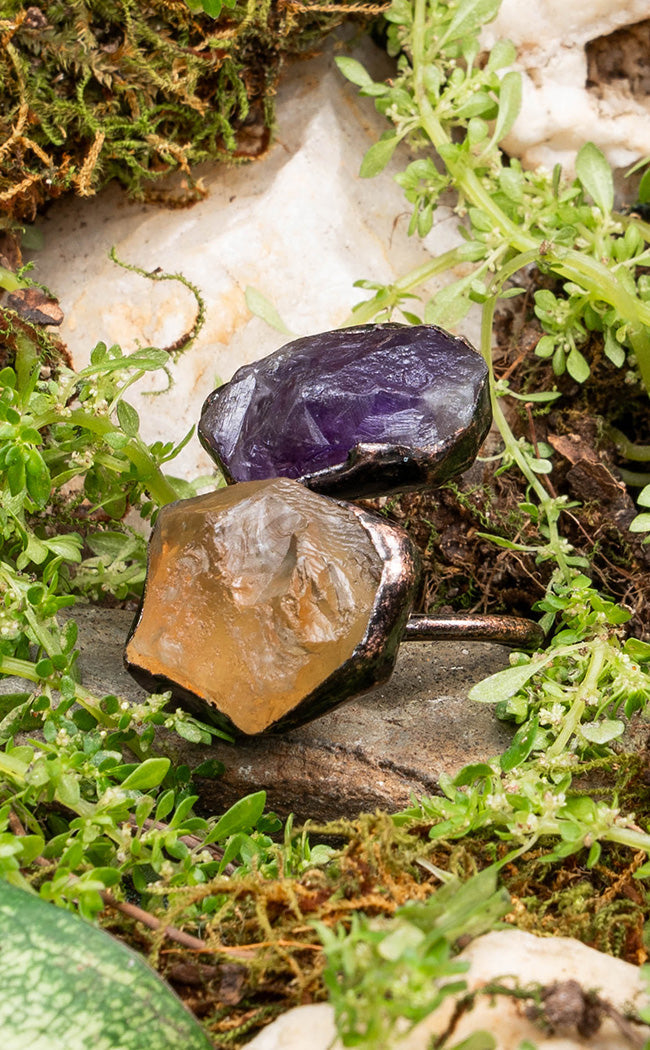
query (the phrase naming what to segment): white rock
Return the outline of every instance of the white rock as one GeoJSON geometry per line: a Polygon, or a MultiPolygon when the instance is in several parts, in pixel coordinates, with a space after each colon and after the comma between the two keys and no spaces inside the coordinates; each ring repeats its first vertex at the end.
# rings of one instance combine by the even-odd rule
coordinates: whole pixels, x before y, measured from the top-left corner
{"type": "MultiPolygon", "coordinates": [[[[637,1011],[649,1003],[646,986],[635,966],[599,952],[569,938],[542,938],[517,930],[504,930],[490,933],[473,941],[460,957],[470,962],[470,971],[464,976],[471,991],[495,981],[513,986],[545,985],[572,980],[577,981],[585,992],[596,991],[602,999],[621,1012],[630,1009],[637,1011]]],[[[446,1045],[456,1044],[478,1030],[488,1031],[496,1038],[497,1050],[517,1050],[525,1039],[541,1050],[630,1050],[650,1037],[650,1027],[629,1025],[639,1039],[635,1044],[610,1016],[604,1017],[599,1030],[587,1038],[580,1037],[573,1026],[559,1028],[554,1032],[545,1031],[526,1016],[526,1001],[505,996],[477,996],[473,1009],[461,1015],[446,1045]]],[[[250,1050],[343,1050],[336,1036],[332,1009],[327,1003],[300,1007],[286,1013],[261,1032],[247,1045],[250,1050]]],[[[454,1009],[455,1000],[450,997],[436,1012],[422,1022],[407,1037],[394,1041],[394,1050],[428,1050],[434,1039],[447,1031],[454,1009]]]]}
{"type": "Polygon", "coordinates": [[[552,167],[558,162],[570,171],[576,152],[588,137],[603,150],[614,167],[625,167],[650,154],[650,97],[632,95],[626,82],[608,83],[597,90],[587,84],[588,63],[586,49],[589,42],[650,18],[650,0],[538,0],[525,3],[520,0],[503,0],[497,18],[483,32],[483,43],[490,48],[498,38],[511,39],[519,51],[515,67],[523,72],[523,108],[504,145],[508,152],[520,157],[526,167],[552,167]]]}
{"type": "MultiPolygon", "coordinates": [[[[278,136],[266,159],[244,166],[210,165],[201,170],[210,195],[187,211],[131,203],[116,186],[89,200],[68,199],[54,204],[40,224],[45,236],[45,247],[35,255],[35,277],[59,296],[66,318],[59,332],[70,348],[75,365],[83,368],[96,341],[121,344],[126,353],[140,345],[168,346],[192,326],[196,303],[188,290],[175,282],[153,283],[117,267],[107,256],[113,244],[120,259],[148,270],[180,272],[199,287],[206,303],[207,321],[197,341],[171,369],[175,383],[170,393],[153,398],[143,393],[153,382],[145,380],[128,396],[140,412],[146,439],[179,439],[197,421],[204,398],[219,382],[228,380],[238,366],[266,355],[289,340],[250,313],[245,302],[245,287],[252,286],[273,302],[287,325],[297,336],[332,329],[344,322],[354,304],[372,295],[353,286],[361,278],[388,283],[431,258],[417,237],[406,238],[409,215],[402,191],[389,176],[407,164],[407,154],[401,150],[381,178],[360,180],[358,173],[363,154],[388,126],[371,99],[361,97],[335,67],[332,43],[320,58],[292,66],[278,94],[278,136]]],[[[436,212],[436,225],[427,242],[438,254],[458,243],[458,220],[448,208],[436,212]]],[[[212,464],[195,438],[168,470],[188,478],[212,469],[212,464]]],[[[392,68],[386,56],[367,39],[355,53],[381,80],[392,68]]],[[[478,341],[477,320],[459,326],[460,335],[478,341]]]]}

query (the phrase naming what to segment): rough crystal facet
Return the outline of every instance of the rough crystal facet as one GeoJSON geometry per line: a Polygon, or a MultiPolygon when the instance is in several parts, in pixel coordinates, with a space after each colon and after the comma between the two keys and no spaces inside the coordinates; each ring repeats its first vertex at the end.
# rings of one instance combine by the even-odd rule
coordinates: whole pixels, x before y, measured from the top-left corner
{"type": "Polygon", "coordinates": [[[292,480],[281,479],[245,483],[170,505],[161,510],[150,543],[145,595],[124,653],[127,666],[147,687],[170,687],[195,710],[204,715],[206,704],[218,721],[246,734],[304,721],[389,675],[409,606],[416,575],[412,551],[404,533],[354,507],[314,494],[292,480]]]}
{"type": "Polygon", "coordinates": [[[389,493],[438,483],[470,466],[492,421],[484,359],[466,342],[433,325],[413,326],[386,324],[342,329],[296,340],[260,361],[240,368],[229,383],[213,392],[204,403],[199,428],[200,439],[231,482],[282,476],[298,479],[317,491],[350,498],[389,493]]]}

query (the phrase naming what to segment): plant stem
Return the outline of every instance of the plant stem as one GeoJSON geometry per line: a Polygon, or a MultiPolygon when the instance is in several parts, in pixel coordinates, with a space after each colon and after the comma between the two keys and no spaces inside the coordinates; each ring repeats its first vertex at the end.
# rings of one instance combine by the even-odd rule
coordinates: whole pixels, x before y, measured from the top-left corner
{"type": "Polygon", "coordinates": [[[531,468],[527,457],[513,434],[502,410],[496,391],[492,357],[492,334],[497,297],[493,296],[483,305],[481,332],[481,351],[489,371],[490,392],[494,421],[498,428],[509,456],[514,460],[538,498],[543,513],[549,530],[548,547],[552,550],[565,581],[569,582],[573,576],[565,555],[565,544],[559,534],[557,523],[557,513],[554,502],[536,474],[531,468]]]}
{"type": "Polygon", "coordinates": [[[590,697],[596,695],[598,690],[598,681],[603,668],[608,647],[602,641],[594,640],[590,648],[590,662],[586,673],[580,685],[575,699],[564,721],[562,729],[546,753],[546,758],[551,759],[565,751],[572,737],[577,730],[590,697]]]}
{"type": "MultiPolygon", "coordinates": [[[[450,250],[424,264],[415,268],[391,286],[394,300],[398,301],[401,296],[413,290],[439,274],[444,273],[458,265],[463,261],[460,247],[450,250]]],[[[363,324],[370,322],[378,312],[375,298],[363,303],[349,315],[340,327],[363,324]]]]}
{"type": "Polygon", "coordinates": [[[650,462],[650,445],[636,445],[622,432],[613,426],[607,427],[607,436],[612,439],[616,446],[618,452],[627,459],[633,460],[637,462],[650,462]]]}

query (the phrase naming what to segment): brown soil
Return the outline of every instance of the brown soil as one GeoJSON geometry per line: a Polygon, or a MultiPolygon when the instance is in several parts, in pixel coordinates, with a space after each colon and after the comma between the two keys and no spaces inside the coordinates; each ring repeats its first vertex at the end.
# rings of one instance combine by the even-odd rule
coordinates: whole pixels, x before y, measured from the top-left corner
{"type": "Polygon", "coordinates": [[[648,64],[648,53],[650,49],[650,19],[625,27],[589,42],[586,49],[588,66],[587,87],[601,94],[603,87],[608,86],[625,91],[642,99],[650,95],[650,68],[648,64]]]}

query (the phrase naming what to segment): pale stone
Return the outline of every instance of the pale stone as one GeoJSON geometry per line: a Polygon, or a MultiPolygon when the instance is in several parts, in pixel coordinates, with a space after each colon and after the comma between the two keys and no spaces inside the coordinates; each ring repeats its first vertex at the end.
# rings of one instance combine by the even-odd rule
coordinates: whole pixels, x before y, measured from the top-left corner
{"type": "Polygon", "coordinates": [[[650,18],[650,3],[646,0],[574,0],[568,5],[565,0],[541,0],[525,3],[520,0],[503,0],[497,18],[483,30],[482,43],[490,48],[498,38],[512,40],[518,51],[515,67],[523,73],[523,100],[520,114],[503,144],[509,154],[520,157],[527,168],[542,166],[551,169],[558,162],[571,172],[576,153],[588,138],[600,147],[614,167],[625,167],[650,154],[650,96],[633,93],[626,81],[618,80],[596,86],[589,83],[587,48],[590,42],[650,18]]]}
{"type": "MultiPolygon", "coordinates": [[[[646,986],[637,967],[599,952],[569,938],[542,938],[517,930],[504,930],[490,933],[476,939],[458,957],[469,961],[470,969],[464,977],[471,992],[491,982],[503,983],[510,987],[547,986],[560,982],[576,981],[584,992],[594,992],[622,1014],[629,1009],[636,1012],[650,1004],[646,986]]],[[[462,1013],[445,1045],[455,1045],[480,1029],[495,1036],[497,1050],[519,1050],[523,1041],[529,1041],[539,1050],[625,1050],[642,1045],[650,1036],[650,1026],[627,1024],[638,1040],[634,1044],[611,1015],[604,1016],[598,1032],[582,1038],[572,1024],[558,1025],[554,1031],[546,1030],[526,1014],[526,1001],[502,995],[479,994],[472,1009],[462,1013]]],[[[279,1018],[247,1044],[249,1050],[343,1050],[336,1036],[333,1011],[329,1004],[316,1004],[296,1008],[279,1018]]],[[[383,1050],[429,1050],[436,1038],[447,1032],[458,997],[451,997],[405,1037],[395,1040],[383,1050]]]]}
{"type": "Polygon", "coordinates": [[[289,479],[245,483],[170,505],[160,512],[150,543],[149,562],[142,610],[126,650],[127,663],[151,676],[169,680],[184,691],[206,701],[244,733],[259,733],[294,709],[352,656],[368,629],[384,563],[353,508],[312,493],[289,479]]]}
{"type": "MultiPolygon", "coordinates": [[[[360,179],[358,173],[365,152],[387,128],[386,120],[335,67],[336,54],[355,54],[379,80],[391,75],[393,64],[367,37],[351,51],[333,39],[325,44],[322,56],[292,65],[278,89],[276,138],[266,157],[247,165],[206,164],[198,170],[209,195],[190,209],[178,210],[133,202],[115,185],[90,199],[69,198],[54,202],[37,222],[45,238],[44,248],[34,254],[34,278],[59,296],[65,319],[58,332],[70,349],[76,369],[86,367],[95,342],[119,343],[127,353],[139,346],[168,346],[193,325],[196,304],[188,289],[172,281],[152,282],[117,267],[107,254],[113,245],[119,258],[147,270],[181,273],[199,287],[206,306],[206,323],[194,344],[170,368],[174,386],[166,392],[167,376],[147,374],[127,395],[140,414],[146,440],[179,440],[198,420],[203,402],[218,383],[228,381],[239,366],[253,362],[280,347],[288,339],[249,311],[244,292],[251,286],[272,302],[291,332],[300,337],[343,325],[353,306],[372,294],[353,286],[359,278],[390,284],[412,268],[461,243],[458,218],[449,207],[439,207],[427,245],[405,235],[409,219],[402,190],[391,177],[412,159],[403,145],[379,179],[360,179]]],[[[214,471],[213,462],[193,439],[168,469],[186,479],[214,471]]],[[[455,330],[477,346],[480,338],[480,314],[477,307],[455,330]]],[[[465,270],[430,280],[423,290],[429,295],[465,270]]]]}

